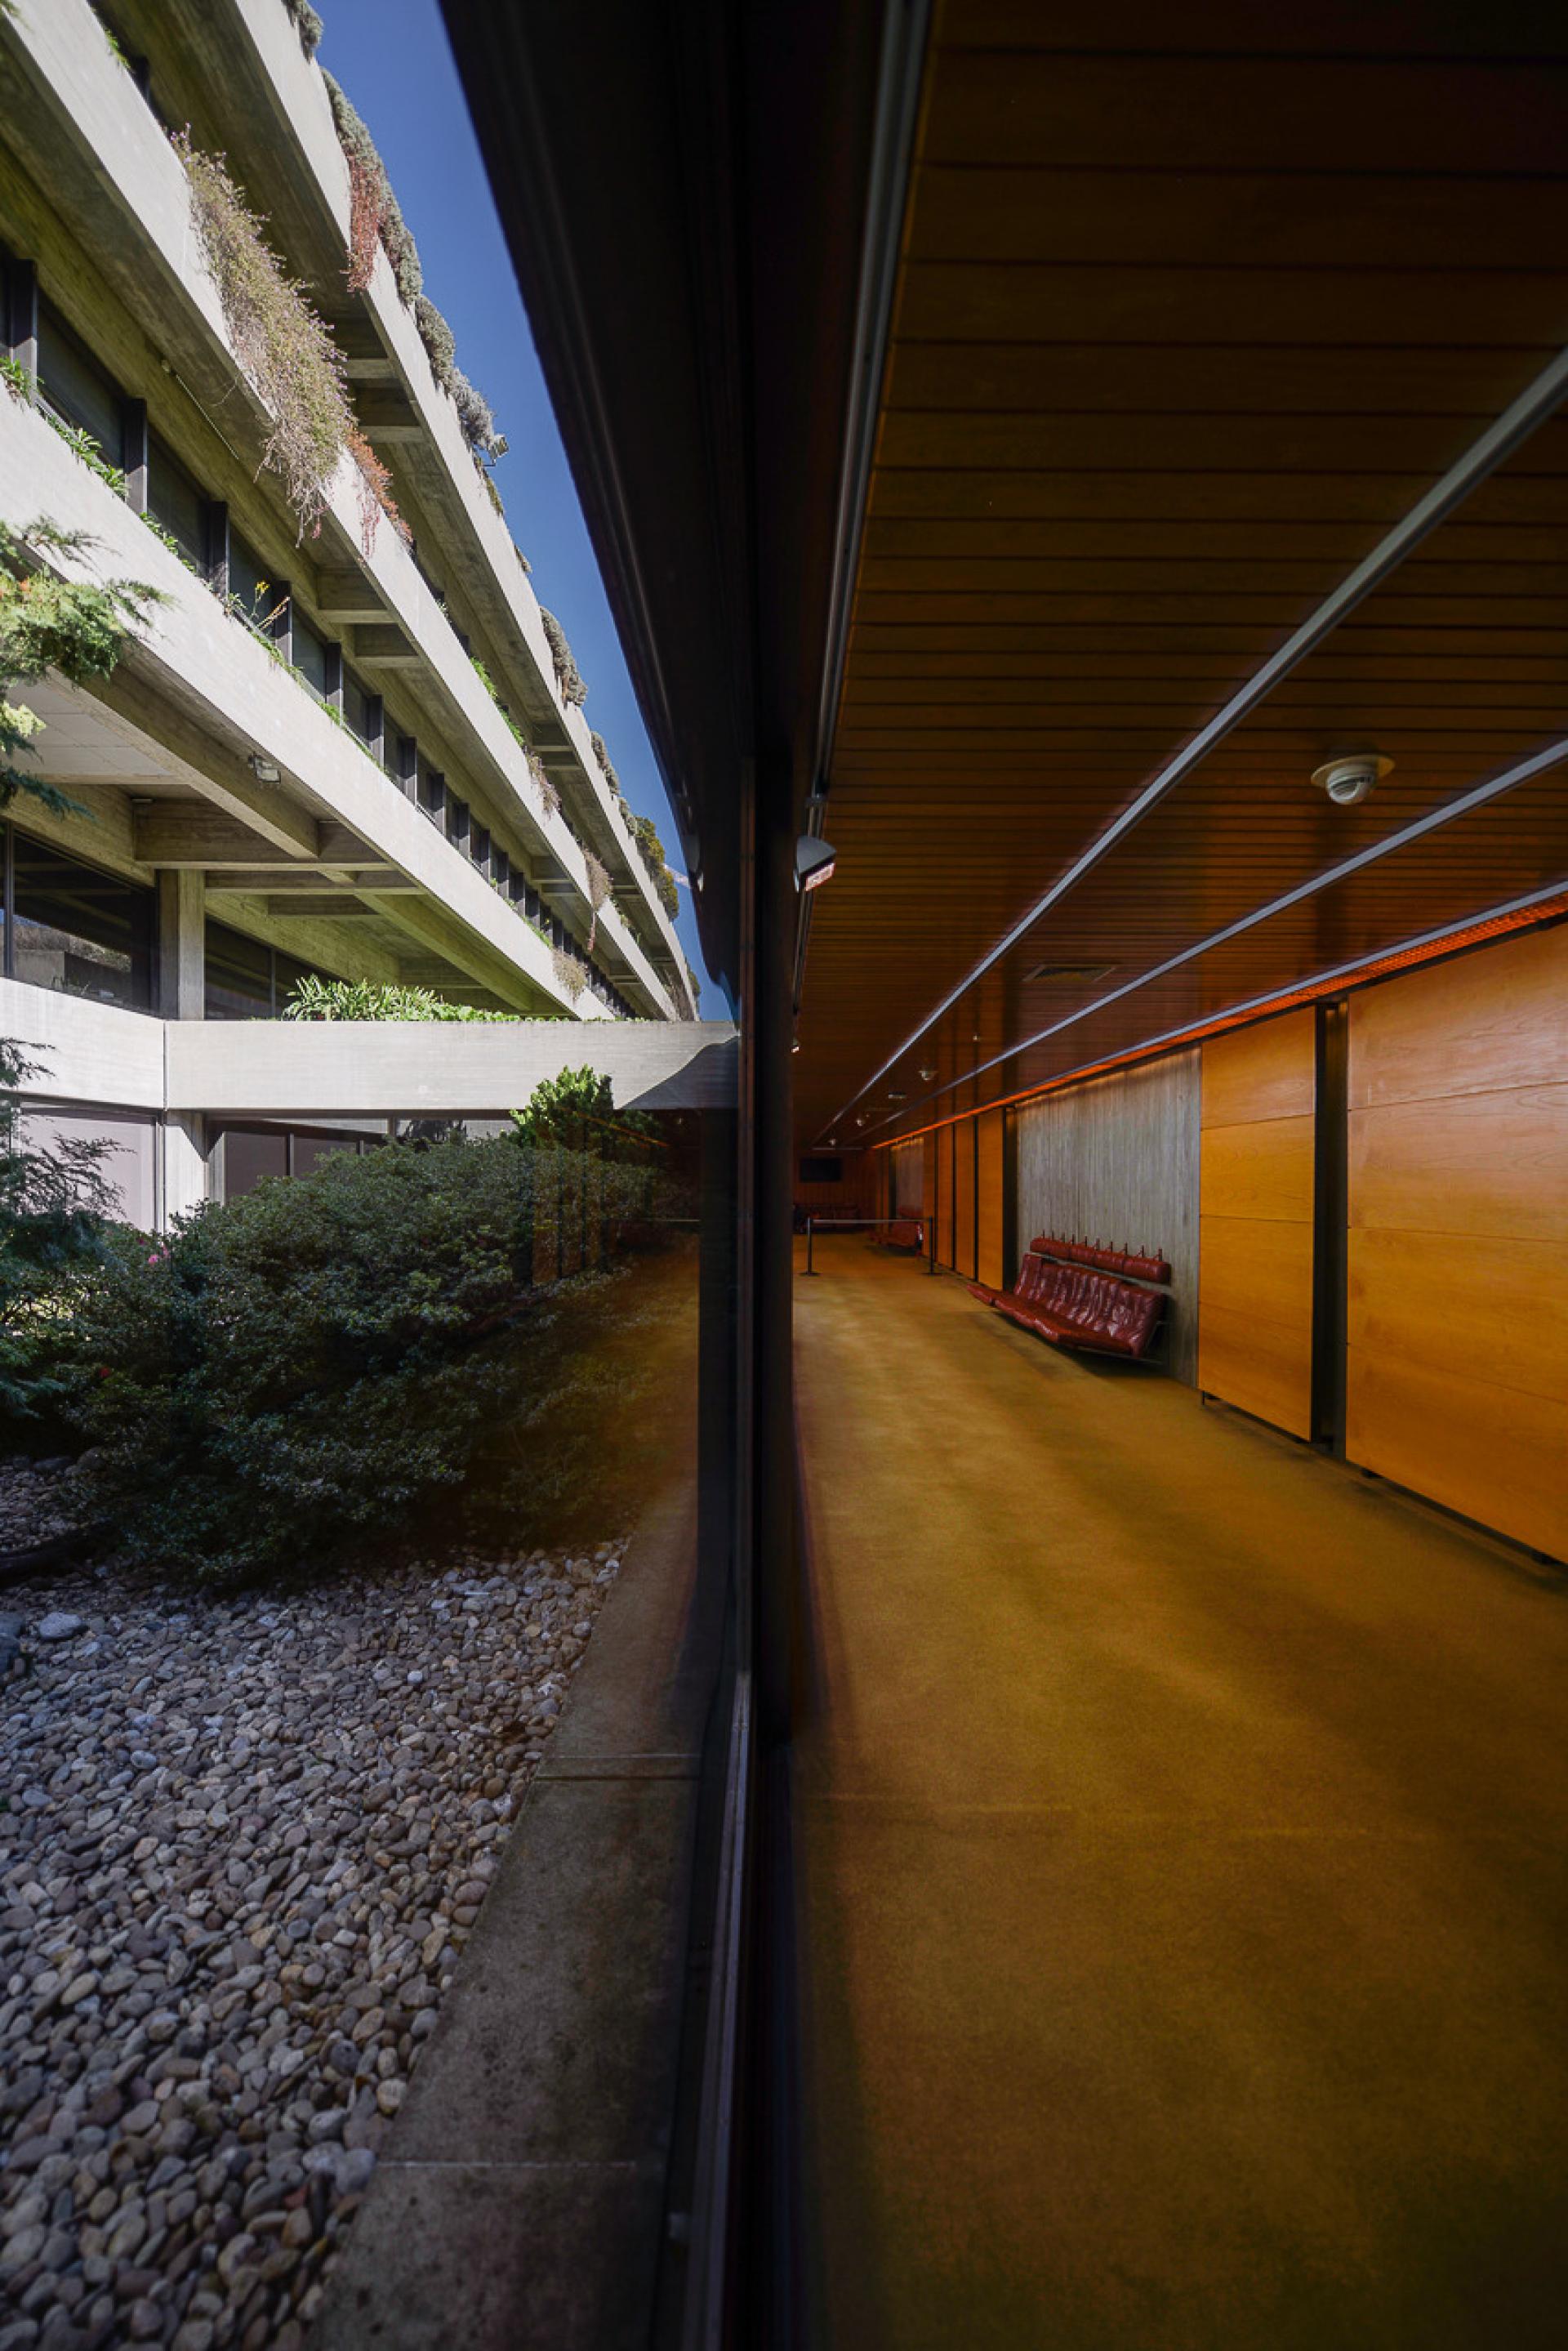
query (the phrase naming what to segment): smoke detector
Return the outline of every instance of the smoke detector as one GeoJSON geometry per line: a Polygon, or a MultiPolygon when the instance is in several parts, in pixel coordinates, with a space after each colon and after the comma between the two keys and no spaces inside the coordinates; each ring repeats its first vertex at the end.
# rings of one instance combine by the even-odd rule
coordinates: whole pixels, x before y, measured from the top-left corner
{"type": "Polygon", "coordinates": [[[1393,768],[1393,760],[1378,755],[1367,753],[1342,757],[1326,762],[1313,772],[1312,781],[1324,791],[1331,801],[1341,807],[1355,806],[1365,799],[1376,786],[1393,768]]]}

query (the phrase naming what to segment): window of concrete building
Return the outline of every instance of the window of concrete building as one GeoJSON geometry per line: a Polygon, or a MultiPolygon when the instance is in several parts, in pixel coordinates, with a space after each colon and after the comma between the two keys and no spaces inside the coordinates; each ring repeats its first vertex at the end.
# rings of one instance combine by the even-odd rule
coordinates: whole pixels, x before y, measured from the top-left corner
{"type": "Polygon", "coordinates": [[[157,1126],[152,1115],[94,1105],[27,1105],[23,1125],[27,1148],[56,1152],[63,1143],[96,1143],[103,1145],[97,1167],[112,1200],[112,1214],[142,1231],[153,1231],[157,1223],[157,1126]]]}
{"type": "Polygon", "coordinates": [[[142,1010],[151,1007],[154,893],[14,831],[10,844],[5,930],[6,976],[38,986],[142,1010]]]}
{"type": "Polygon", "coordinates": [[[418,805],[424,813],[439,825],[443,822],[447,797],[444,775],[434,768],[421,752],[419,757],[417,768],[418,805]]]}
{"type": "Polygon", "coordinates": [[[160,436],[150,434],[148,443],[148,510],[171,536],[188,560],[204,572],[208,560],[207,529],[208,501],[199,483],[160,436]]]}
{"type": "Polygon", "coordinates": [[[229,1200],[244,1196],[265,1177],[286,1177],[288,1172],[288,1136],[285,1130],[262,1131],[234,1128],[226,1130],[222,1138],[221,1184],[223,1198],[229,1200]]]}
{"type": "Polygon", "coordinates": [[[380,756],[382,737],[382,708],[380,697],[369,690],[351,668],[345,664],[342,670],[342,712],[345,724],[359,740],[380,756]]]}
{"type": "Polygon", "coordinates": [[[330,977],[305,960],[210,919],[205,927],[205,1017],[210,1019],[246,1019],[282,1017],[299,981],[308,977],[322,978],[330,977]]]}
{"type": "Polygon", "coordinates": [[[266,945],[211,920],[205,925],[205,976],[204,1009],[207,1019],[245,1019],[271,1018],[273,1008],[272,951],[266,945]]]}
{"type": "Polygon", "coordinates": [[[38,308],[38,384],[45,402],[62,421],[88,434],[110,465],[123,464],[123,396],[118,384],[51,305],[41,299],[38,308]]]}
{"type": "Polygon", "coordinates": [[[292,658],[294,665],[313,691],[325,700],[333,689],[331,673],[333,647],[296,609],[293,618],[292,641],[292,658]]]}
{"type": "Polygon", "coordinates": [[[254,548],[243,534],[230,527],[228,548],[228,590],[232,608],[250,625],[263,631],[275,611],[283,590],[272,578],[254,548]]]}

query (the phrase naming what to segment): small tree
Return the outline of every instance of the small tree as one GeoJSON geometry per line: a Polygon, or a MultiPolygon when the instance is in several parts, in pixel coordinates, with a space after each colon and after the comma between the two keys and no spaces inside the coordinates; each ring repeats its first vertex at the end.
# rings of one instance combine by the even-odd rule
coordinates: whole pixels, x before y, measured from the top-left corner
{"type": "Polygon", "coordinates": [[[102,1166],[114,1146],[102,1140],[64,1138],[47,1150],[28,1144],[18,1090],[41,1071],[14,1041],[0,1040],[0,1410],[25,1421],[65,1399],[70,1385],[58,1359],[58,1334],[73,1301],[101,1271],[105,1262],[106,1233],[117,1205],[102,1166]]]}

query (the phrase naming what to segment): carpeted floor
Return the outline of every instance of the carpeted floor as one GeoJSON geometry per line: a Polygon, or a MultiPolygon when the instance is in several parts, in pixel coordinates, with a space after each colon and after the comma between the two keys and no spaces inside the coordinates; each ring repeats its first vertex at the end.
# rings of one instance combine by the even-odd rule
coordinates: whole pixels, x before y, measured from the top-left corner
{"type": "Polygon", "coordinates": [[[820,2304],[813,2337],[836,2351],[1535,2351],[1568,2327],[1568,1583],[1154,1374],[1062,1358],[971,1301],[961,1285],[844,1238],[817,1244],[821,1279],[796,1282],[797,1357],[820,1711],[801,1744],[798,1790],[807,2009],[808,2231],[820,2304]]]}

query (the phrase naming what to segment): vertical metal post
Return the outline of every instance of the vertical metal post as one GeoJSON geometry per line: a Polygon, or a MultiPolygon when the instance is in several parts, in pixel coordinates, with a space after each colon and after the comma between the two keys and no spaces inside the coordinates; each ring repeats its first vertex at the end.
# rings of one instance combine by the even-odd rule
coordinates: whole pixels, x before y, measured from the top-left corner
{"type": "Polygon", "coordinates": [[[804,1273],[807,1276],[815,1276],[813,1252],[815,1218],[812,1213],[808,1212],[806,1221],[807,1259],[804,1273]]]}

